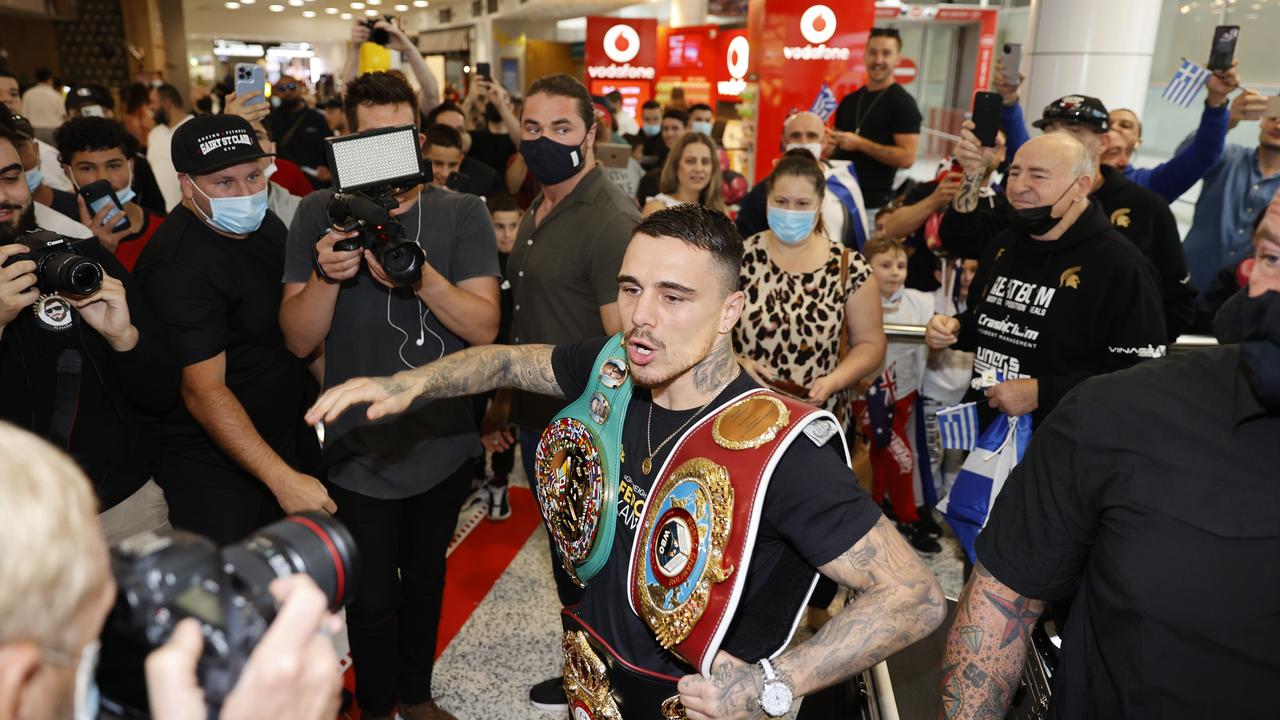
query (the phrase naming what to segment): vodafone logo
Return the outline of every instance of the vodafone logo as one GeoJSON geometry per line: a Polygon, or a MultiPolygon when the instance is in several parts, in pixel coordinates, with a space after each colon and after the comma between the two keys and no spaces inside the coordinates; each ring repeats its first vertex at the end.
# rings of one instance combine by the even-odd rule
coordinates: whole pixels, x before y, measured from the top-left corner
{"type": "Polygon", "coordinates": [[[640,50],[640,38],[635,29],[628,25],[620,24],[611,27],[605,34],[603,41],[603,48],[606,55],[609,59],[617,63],[624,64],[629,62],[637,56],[640,50]],[[622,45],[618,44],[621,39],[622,45]]]}
{"type": "Polygon", "coordinates": [[[800,21],[800,33],[808,45],[801,47],[783,47],[784,58],[790,60],[849,60],[851,51],[846,47],[828,47],[825,43],[834,37],[837,27],[837,20],[835,12],[829,6],[818,4],[809,7],[802,15],[800,21]]]}
{"type": "Polygon", "coordinates": [[[803,14],[800,21],[801,34],[808,43],[819,45],[826,42],[832,38],[836,30],[836,17],[834,11],[824,5],[815,5],[808,8],[803,14]]]}
{"type": "Polygon", "coordinates": [[[727,81],[718,81],[717,86],[719,94],[723,96],[740,96],[745,89],[745,78],[750,64],[750,47],[746,36],[736,36],[729,42],[726,53],[726,68],[731,78],[727,81]]]}

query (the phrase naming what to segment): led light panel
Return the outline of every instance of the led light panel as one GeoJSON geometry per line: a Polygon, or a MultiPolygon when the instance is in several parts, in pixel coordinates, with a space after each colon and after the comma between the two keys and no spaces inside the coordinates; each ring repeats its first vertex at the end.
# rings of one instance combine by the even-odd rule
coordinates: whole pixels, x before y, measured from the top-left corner
{"type": "Polygon", "coordinates": [[[345,192],[375,186],[395,184],[421,175],[416,128],[411,125],[328,139],[331,166],[338,190],[345,192]]]}

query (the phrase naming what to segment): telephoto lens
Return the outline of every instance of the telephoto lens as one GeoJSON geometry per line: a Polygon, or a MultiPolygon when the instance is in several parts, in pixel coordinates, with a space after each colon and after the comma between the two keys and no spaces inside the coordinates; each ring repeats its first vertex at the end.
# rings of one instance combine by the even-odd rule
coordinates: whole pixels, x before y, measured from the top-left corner
{"type": "Polygon", "coordinates": [[[312,511],[289,516],[258,531],[240,543],[223,548],[222,555],[227,573],[264,588],[274,579],[300,573],[310,575],[328,598],[331,610],[337,611],[350,600],[356,582],[357,560],[355,543],[349,532],[342,524],[325,513],[312,511]]]}

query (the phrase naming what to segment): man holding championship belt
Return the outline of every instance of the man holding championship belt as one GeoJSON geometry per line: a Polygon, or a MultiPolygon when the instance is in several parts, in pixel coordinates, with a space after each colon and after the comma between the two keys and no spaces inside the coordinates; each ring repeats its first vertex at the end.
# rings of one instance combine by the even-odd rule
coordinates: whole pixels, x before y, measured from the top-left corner
{"type": "Polygon", "coordinates": [[[308,422],[331,421],[354,404],[367,403],[370,420],[405,411],[418,399],[474,394],[503,386],[577,399],[553,420],[537,446],[535,492],[564,568],[584,590],[582,602],[563,611],[566,692],[574,719],[745,718],[782,716],[802,696],[847,679],[930,633],[945,616],[944,598],[935,579],[855,480],[839,425],[825,410],[761,389],[736,365],[730,338],[745,301],[737,286],[744,246],[726,216],[693,204],[655,212],[635,229],[618,277],[622,335],[574,344],[475,347],[392,377],[354,379],[325,393],[307,415],[308,422]],[[784,652],[819,572],[856,592],[856,597],[810,640],[784,652]]]}

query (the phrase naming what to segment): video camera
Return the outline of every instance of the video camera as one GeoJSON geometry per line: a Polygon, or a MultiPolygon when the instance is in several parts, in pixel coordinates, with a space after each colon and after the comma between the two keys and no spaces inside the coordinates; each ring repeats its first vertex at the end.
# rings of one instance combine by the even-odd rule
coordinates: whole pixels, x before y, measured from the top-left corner
{"type": "Polygon", "coordinates": [[[383,29],[376,28],[376,24],[384,20],[389,23],[394,23],[394,16],[388,15],[383,15],[382,18],[370,18],[363,21],[363,25],[370,30],[369,42],[386,47],[390,40],[389,32],[383,29]]]}
{"type": "Polygon", "coordinates": [[[64,236],[48,230],[37,229],[24,233],[15,241],[29,248],[29,252],[11,257],[4,266],[25,260],[32,260],[36,265],[37,290],[42,294],[57,293],[66,295],[85,296],[94,293],[101,287],[104,274],[102,267],[83,253],[82,248],[97,242],[94,238],[77,239],[64,236]]]}
{"type": "Polygon", "coordinates": [[[346,528],[327,514],[313,511],[289,516],[265,527],[240,542],[220,549],[204,537],[184,531],[146,532],[123,541],[112,550],[112,567],[120,592],[103,633],[103,662],[99,671],[106,706],[129,715],[146,706],[145,688],[136,686],[145,653],[167,641],[180,620],[190,617],[198,620],[205,641],[196,674],[210,710],[219,708],[235,686],[251,653],[274,619],[278,607],[268,588],[272,580],[300,573],[308,574],[328,597],[331,610],[337,611],[352,598],[357,580],[358,558],[354,540],[346,528]],[[102,673],[109,668],[118,676],[105,678],[102,673]]]}
{"type": "Polygon", "coordinates": [[[337,242],[333,248],[338,251],[369,249],[395,284],[409,287],[419,281],[426,258],[416,239],[408,239],[402,224],[389,213],[399,205],[395,194],[425,181],[427,177],[422,168],[416,126],[407,125],[326,139],[328,158],[337,191],[331,198],[326,211],[332,227],[343,232],[359,232],[357,237],[337,242]]]}

